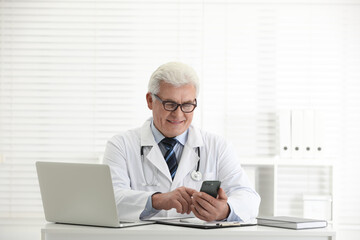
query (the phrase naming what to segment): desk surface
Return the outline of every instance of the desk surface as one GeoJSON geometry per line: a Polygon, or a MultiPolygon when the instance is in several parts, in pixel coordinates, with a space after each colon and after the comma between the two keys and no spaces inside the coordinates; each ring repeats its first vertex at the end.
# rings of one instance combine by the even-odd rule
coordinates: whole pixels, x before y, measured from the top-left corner
{"type": "Polygon", "coordinates": [[[160,240],[164,239],[168,240],[170,235],[172,240],[180,240],[203,239],[205,236],[207,240],[215,239],[220,240],[226,238],[227,240],[232,239],[239,239],[239,237],[249,239],[320,239],[328,239],[335,240],[336,232],[330,227],[318,229],[296,230],[276,228],[261,226],[240,227],[216,229],[199,229],[155,224],[140,226],[125,228],[109,228],[71,225],[48,223],[41,230],[42,240],[49,240],[66,238],[67,239],[135,239],[160,240]]]}

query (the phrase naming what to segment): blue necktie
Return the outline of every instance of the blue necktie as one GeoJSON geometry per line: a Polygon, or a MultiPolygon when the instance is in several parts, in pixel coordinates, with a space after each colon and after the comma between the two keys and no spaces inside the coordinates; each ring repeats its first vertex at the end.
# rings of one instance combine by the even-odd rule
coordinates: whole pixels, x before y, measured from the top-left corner
{"type": "Polygon", "coordinates": [[[174,150],[174,146],[176,145],[177,141],[176,139],[172,138],[165,138],[160,142],[162,142],[166,149],[167,150],[164,157],[169,169],[172,178],[173,180],[178,166],[176,156],[174,150]]]}

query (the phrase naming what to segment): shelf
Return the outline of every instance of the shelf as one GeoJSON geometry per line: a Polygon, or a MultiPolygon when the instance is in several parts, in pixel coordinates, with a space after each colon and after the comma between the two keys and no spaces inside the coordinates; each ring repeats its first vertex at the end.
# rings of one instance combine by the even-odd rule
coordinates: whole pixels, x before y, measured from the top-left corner
{"type": "Polygon", "coordinates": [[[334,165],[334,159],[332,158],[323,159],[313,158],[279,158],[278,156],[274,156],[272,157],[261,157],[257,158],[257,157],[244,158],[244,157],[240,158],[240,162],[242,166],[276,166],[274,165],[281,166],[330,166],[330,167],[334,165]]]}
{"type": "Polygon", "coordinates": [[[329,167],[333,166],[333,160],[312,159],[278,159],[280,160],[276,161],[276,165],[283,166],[331,166],[329,167]]]}
{"type": "MultiPolygon", "coordinates": [[[[333,183],[333,175],[336,170],[336,163],[339,159],[332,157],[310,158],[280,158],[278,155],[266,157],[242,157],[239,159],[241,164],[247,172],[248,175],[255,188],[260,195],[262,199],[259,211],[263,215],[285,215],[302,217],[304,213],[303,205],[305,200],[302,197],[304,193],[312,195],[332,195],[331,217],[328,221],[334,220],[334,206],[335,202],[333,183]]],[[[318,208],[316,201],[313,205],[318,208]]]]}

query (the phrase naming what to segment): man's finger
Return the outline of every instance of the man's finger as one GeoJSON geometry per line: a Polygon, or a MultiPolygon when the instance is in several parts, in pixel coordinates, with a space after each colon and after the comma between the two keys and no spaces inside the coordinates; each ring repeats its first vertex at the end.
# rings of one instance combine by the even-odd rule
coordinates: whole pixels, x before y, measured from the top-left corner
{"type": "Polygon", "coordinates": [[[178,196],[177,199],[178,203],[182,206],[180,213],[185,214],[183,213],[187,212],[189,207],[190,203],[189,204],[187,200],[186,202],[186,198],[185,200],[182,195],[178,196]]]}
{"type": "Polygon", "coordinates": [[[191,196],[186,189],[185,190],[184,192],[181,192],[182,197],[187,201],[189,205],[192,203],[191,197],[192,197],[192,193],[191,196]]]}
{"type": "Polygon", "coordinates": [[[182,204],[178,201],[174,201],[174,207],[178,213],[182,213],[183,209],[183,208],[182,204]]]}
{"type": "Polygon", "coordinates": [[[196,190],[191,188],[185,188],[185,189],[187,193],[190,197],[195,193],[199,191],[196,190]]]}
{"type": "Polygon", "coordinates": [[[200,219],[203,220],[207,221],[206,220],[205,217],[200,214],[196,208],[195,205],[191,205],[191,209],[195,216],[200,219]]]}
{"type": "Polygon", "coordinates": [[[197,194],[194,194],[195,197],[198,202],[199,200],[199,202],[204,208],[208,208],[205,204],[209,204],[214,207],[216,206],[216,201],[218,201],[218,200],[206,193],[201,192],[197,194]]]}
{"type": "Polygon", "coordinates": [[[212,198],[208,200],[207,200],[203,198],[197,198],[196,200],[198,203],[206,212],[213,213],[216,211],[216,204],[215,206],[217,200],[210,196],[212,198]]]}

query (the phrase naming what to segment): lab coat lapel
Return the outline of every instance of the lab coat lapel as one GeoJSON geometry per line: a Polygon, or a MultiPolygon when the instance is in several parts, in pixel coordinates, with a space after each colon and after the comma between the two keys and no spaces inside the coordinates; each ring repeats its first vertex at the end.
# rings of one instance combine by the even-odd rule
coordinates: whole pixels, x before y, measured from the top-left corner
{"type": "Polygon", "coordinates": [[[155,141],[152,131],[150,126],[152,118],[149,118],[143,125],[141,129],[141,146],[143,147],[147,147],[151,148],[147,155],[144,151],[145,156],[145,160],[147,159],[152,164],[172,183],[172,179],[167,165],[161,152],[159,147],[155,141]]]}
{"type": "Polygon", "coordinates": [[[190,172],[195,169],[199,159],[195,149],[191,147],[186,144],[184,147],[179,165],[175,175],[173,183],[171,188],[173,190],[178,187],[183,185],[183,180],[186,175],[190,172]]]}
{"type": "Polygon", "coordinates": [[[188,138],[186,143],[185,143],[177,171],[171,188],[172,190],[184,184],[183,181],[186,175],[190,173],[194,170],[195,170],[199,160],[199,157],[197,153],[197,147],[199,147],[203,146],[203,142],[200,131],[192,126],[191,127],[190,125],[188,138]]]}
{"type": "Polygon", "coordinates": [[[153,147],[152,147],[146,157],[162,174],[167,177],[167,178],[171,183],[172,181],[172,179],[167,165],[161,152],[159,147],[157,146],[153,147]]]}

